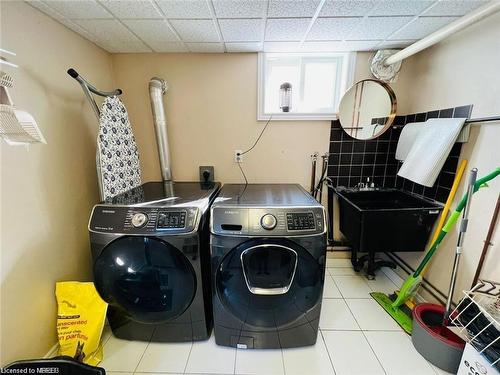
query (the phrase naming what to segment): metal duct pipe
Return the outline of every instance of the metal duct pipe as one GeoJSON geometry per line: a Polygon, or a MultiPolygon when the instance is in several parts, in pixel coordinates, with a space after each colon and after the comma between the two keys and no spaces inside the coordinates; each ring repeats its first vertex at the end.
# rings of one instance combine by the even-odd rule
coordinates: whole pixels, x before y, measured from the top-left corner
{"type": "Polygon", "coordinates": [[[494,0],[457,19],[440,29],[387,58],[384,62],[385,65],[390,65],[396,63],[425,49],[439,42],[447,37],[480,20],[500,10],[500,1],[494,0]]]}
{"type": "Polygon", "coordinates": [[[161,173],[163,181],[172,181],[172,176],[171,165],[167,129],[163,99],[163,95],[167,92],[168,88],[167,82],[161,78],[153,77],[149,82],[149,90],[153,120],[154,124],[158,149],[158,154],[160,163],[161,173]]]}

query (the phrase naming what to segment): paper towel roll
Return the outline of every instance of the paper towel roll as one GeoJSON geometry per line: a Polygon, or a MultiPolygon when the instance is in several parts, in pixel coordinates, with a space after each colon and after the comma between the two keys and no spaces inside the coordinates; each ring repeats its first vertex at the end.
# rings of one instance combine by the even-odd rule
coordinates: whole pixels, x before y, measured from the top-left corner
{"type": "Polygon", "coordinates": [[[433,186],[456,140],[465,121],[463,118],[450,118],[448,119],[431,119],[427,120],[419,133],[398,173],[399,176],[428,187],[433,186]]]}
{"type": "Polygon", "coordinates": [[[397,146],[395,157],[397,160],[404,161],[406,158],[410,150],[418,136],[422,128],[425,124],[425,122],[417,122],[413,123],[409,123],[404,126],[398,141],[397,146]]]}

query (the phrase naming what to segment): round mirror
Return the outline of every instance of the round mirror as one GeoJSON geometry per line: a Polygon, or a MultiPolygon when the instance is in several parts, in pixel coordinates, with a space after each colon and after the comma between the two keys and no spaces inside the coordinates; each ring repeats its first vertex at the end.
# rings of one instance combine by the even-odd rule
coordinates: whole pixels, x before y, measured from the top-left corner
{"type": "Polygon", "coordinates": [[[341,100],[339,108],[339,118],[342,128],[353,138],[364,140],[374,139],[380,136],[390,127],[394,120],[396,112],[396,97],[393,91],[388,84],[377,80],[367,79],[358,82],[349,89],[344,95],[341,100]]]}

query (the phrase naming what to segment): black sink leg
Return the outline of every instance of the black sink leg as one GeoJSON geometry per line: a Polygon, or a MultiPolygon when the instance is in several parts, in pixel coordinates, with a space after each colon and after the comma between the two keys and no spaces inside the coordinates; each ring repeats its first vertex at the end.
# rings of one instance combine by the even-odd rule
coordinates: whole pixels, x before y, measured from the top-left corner
{"type": "Polygon", "coordinates": [[[362,259],[365,257],[362,257],[358,259],[358,251],[353,249],[352,251],[351,249],[351,260],[352,268],[354,268],[354,271],[358,272],[362,270],[365,261],[362,259]]]}
{"type": "Polygon", "coordinates": [[[367,257],[368,257],[367,277],[370,281],[371,280],[375,279],[375,270],[377,267],[376,268],[375,256],[375,252],[370,252],[367,257]]]}
{"type": "Polygon", "coordinates": [[[358,272],[362,270],[365,262],[367,262],[367,279],[371,280],[375,279],[375,271],[383,267],[388,267],[396,270],[396,264],[390,261],[386,261],[382,260],[375,261],[375,252],[371,252],[367,254],[362,256],[358,259],[356,259],[357,252],[352,256],[351,260],[353,263],[354,271],[358,272]]]}
{"type": "Polygon", "coordinates": [[[357,250],[354,248],[352,248],[351,251],[351,263],[353,267],[353,269],[357,272],[359,272],[362,267],[362,265],[361,264],[361,268],[358,269],[359,261],[358,263],[357,254],[357,250]]]}

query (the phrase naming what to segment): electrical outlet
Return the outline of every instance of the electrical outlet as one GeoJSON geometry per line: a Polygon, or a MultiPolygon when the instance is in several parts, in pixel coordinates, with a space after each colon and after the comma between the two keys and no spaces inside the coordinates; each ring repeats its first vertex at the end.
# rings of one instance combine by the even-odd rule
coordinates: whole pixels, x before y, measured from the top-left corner
{"type": "Polygon", "coordinates": [[[234,159],[235,163],[242,163],[243,161],[243,155],[241,155],[242,151],[240,150],[235,150],[234,153],[234,159]]]}
{"type": "Polygon", "coordinates": [[[200,182],[213,182],[214,180],[214,167],[212,166],[199,166],[199,176],[200,182]]]}

